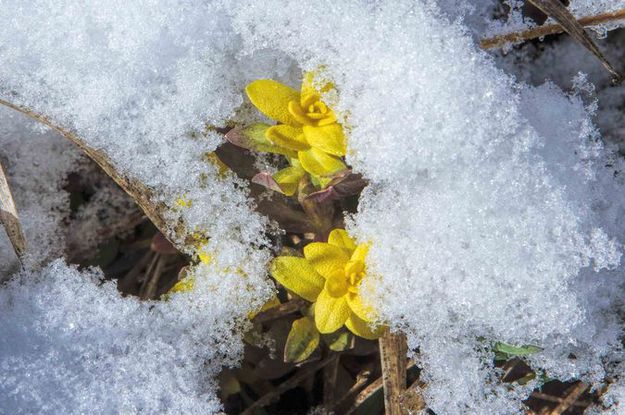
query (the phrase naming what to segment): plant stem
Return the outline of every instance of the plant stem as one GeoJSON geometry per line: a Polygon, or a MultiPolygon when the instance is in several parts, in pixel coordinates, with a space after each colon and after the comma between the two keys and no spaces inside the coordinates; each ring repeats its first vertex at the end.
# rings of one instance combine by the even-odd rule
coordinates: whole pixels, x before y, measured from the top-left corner
{"type": "MultiPolygon", "coordinates": [[[[529,40],[545,36],[564,32],[565,31],[562,25],[555,23],[536,27],[523,31],[504,34],[484,39],[480,43],[480,48],[487,49],[499,48],[509,44],[520,43],[529,40]]],[[[584,27],[590,27],[608,23],[614,23],[620,20],[625,20],[625,9],[617,11],[582,17],[577,20],[584,27]]]]}
{"type": "Polygon", "coordinates": [[[288,379],[279,385],[272,391],[263,396],[252,404],[246,410],[241,413],[241,415],[249,415],[253,414],[255,409],[268,405],[271,401],[287,391],[295,387],[307,378],[333,361],[335,357],[332,356],[304,368],[288,379]]]}

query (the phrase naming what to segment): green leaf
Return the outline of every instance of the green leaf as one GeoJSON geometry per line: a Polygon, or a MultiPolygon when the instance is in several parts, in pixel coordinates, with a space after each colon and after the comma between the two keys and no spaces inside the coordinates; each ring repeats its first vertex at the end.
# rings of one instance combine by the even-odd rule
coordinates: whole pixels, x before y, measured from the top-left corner
{"type": "Polygon", "coordinates": [[[319,346],[320,335],[316,327],[313,319],[309,317],[303,317],[293,322],[292,326],[286,341],[284,353],[284,358],[285,362],[291,362],[296,363],[306,360],[314,351],[319,346]]]}
{"type": "Polygon", "coordinates": [[[518,356],[525,356],[533,354],[542,351],[542,348],[534,345],[515,346],[501,342],[497,342],[493,348],[497,356],[503,357],[518,356]]]}
{"type": "Polygon", "coordinates": [[[291,197],[298,189],[300,181],[306,173],[301,167],[297,166],[292,166],[283,169],[277,172],[273,176],[273,178],[283,193],[291,197]]]}
{"type": "Polygon", "coordinates": [[[343,351],[350,348],[353,338],[353,336],[349,331],[340,330],[326,335],[323,335],[323,339],[330,349],[337,352],[343,351]]]}
{"type": "Polygon", "coordinates": [[[297,152],[274,145],[271,141],[266,138],[265,133],[270,126],[270,125],[262,123],[257,123],[243,129],[233,129],[226,134],[225,137],[229,142],[239,147],[260,152],[265,152],[277,154],[281,154],[288,157],[297,157],[297,152]]]}

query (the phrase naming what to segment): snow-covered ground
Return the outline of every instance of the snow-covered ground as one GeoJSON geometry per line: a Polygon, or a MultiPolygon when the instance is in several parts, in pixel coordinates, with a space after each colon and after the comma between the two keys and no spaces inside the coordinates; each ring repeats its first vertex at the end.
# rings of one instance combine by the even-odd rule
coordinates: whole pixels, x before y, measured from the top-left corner
{"type": "MultiPolygon", "coordinates": [[[[407,332],[410,347],[419,348],[428,404],[437,414],[521,414],[521,403],[534,385],[511,388],[498,383],[489,345],[494,341],[537,345],[544,349],[530,360],[552,377],[600,382],[621,358],[623,278],[622,243],[625,239],[623,161],[612,151],[622,139],[622,88],[610,88],[602,68],[586,51],[565,37],[538,51],[529,46],[506,56],[479,50],[479,38],[526,25],[514,17],[505,25],[495,21],[492,2],[432,1],[197,1],[158,0],[73,2],[62,0],[0,0],[0,98],[29,108],[76,132],[90,145],[107,153],[118,169],[146,183],[170,209],[171,235],[179,219],[185,224],[184,234],[174,235],[179,242],[196,231],[211,237],[206,248],[216,260],[193,268],[196,289],[156,303],[121,297],[110,283],[101,284],[98,270],[80,272],[55,257],[61,255],[68,205],[62,182],[79,160],[79,153],[55,134],[37,129],[31,121],[2,109],[0,113],[0,156],[7,165],[30,244],[28,267],[0,289],[0,411],[54,413],[194,413],[219,411],[214,375],[240,357],[245,316],[267,300],[273,289],[265,270],[270,255],[265,234],[267,220],[253,210],[242,181],[221,175],[203,157],[223,141],[206,127],[254,121],[242,88],[253,79],[270,78],[297,85],[302,70],[322,69],[340,91],[330,99],[349,127],[349,163],[370,180],[357,214],[349,219],[349,231],[372,244],[369,267],[376,272],[368,293],[388,323],[407,332]],[[194,202],[184,210],[175,206],[182,196],[194,202]]],[[[8,244],[1,239],[0,270],[7,277],[16,269],[8,244]]],[[[576,1],[572,6],[578,15],[603,11],[608,2],[576,1]]],[[[614,46],[608,54],[620,64],[625,51],[614,46]]],[[[180,246],[191,254],[196,246],[180,246]]]]}

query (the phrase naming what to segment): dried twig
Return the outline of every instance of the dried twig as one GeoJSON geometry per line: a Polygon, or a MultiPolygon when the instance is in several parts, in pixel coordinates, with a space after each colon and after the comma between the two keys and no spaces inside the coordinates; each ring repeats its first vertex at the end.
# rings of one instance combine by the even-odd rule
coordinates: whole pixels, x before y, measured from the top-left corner
{"type": "Polygon", "coordinates": [[[574,405],[577,400],[581,397],[588,387],[585,383],[580,382],[572,387],[563,400],[559,405],[550,412],[550,415],[561,415],[567,410],[574,405]]]}
{"type": "Polygon", "coordinates": [[[331,356],[316,363],[303,368],[287,380],[279,385],[274,389],[256,401],[240,414],[243,415],[249,415],[253,413],[255,409],[268,405],[273,400],[289,390],[295,387],[300,383],[319,370],[333,361],[335,357],[331,356]]]}
{"type": "MultiPolygon", "coordinates": [[[[531,397],[539,400],[556,403],[563,403],[565,399],[558,397],[535,391],[536,392],[532,392],[531,397]]],[[[591,402],[585,401],[580,401],[578,400],[571,404],[571,406],[585,408],[589,406],[591,402]]]]}
{"type": "Polygon", "coordinates": [[[26,250],[26,241],[22,229],[17,210],[9,185],[8,180],[3,167],[0,162],[0,222],[4,227],[15,252],[18,258],[21,262],[26,250]]]}
{"type": "Polygon", "coordinates": [[[154,257],[155,263],[151,264],[146,274],[144,282],[141,287],[140,296],[141,299],[153,299],[155,296],[158,283],[163,272],[164,266],[167,259],[166,257],[162,255],[157,253],[154,257]]]}
{"type": "Polygon", "coordinates": [[[386,414],[393,415],[398,415],[402,414],[401,405],[401,397],[406,387],[406,378],[407,348],[405,336],[401,333],[393,333],[388,330],[379,340],[381,364],[382,368],[384,391],[384,397],[386,414]]]}
{"type": "MultiPolygon", "coordinates": [[[[550,35],[561,33],[565,31],[562,25],[558,23],[534,27],[525,31],[508,33],[484,39],[480,43],[480,48],[487,49],[500,48],[506,45],[518,43],[550,35]]],[[[582,17],[577,20],[581,26],[586,27],[596,26],[602,24],[617,22],[621,20],[625,20],[625,9],[613,12],[603,13],[595,15],[582,17]]]]}
{"type": "Polygon", "coordinates": [[[576,20],[564,6],[557,0],[554,1],[562,7],[555,6],[560,10],[555,11],[558,15],[554,15],[554,9],[545,10],[551,3],[545,7],[546,0],[529,0],[544,12],[555,19],[559,23],[535,27],[521,32],[516,32],[495,36],[491,38],[484,39],[480,42],[480,46],[484,49],[500,48],[508,44],[518,43],[537,38],[553,34],[561,33],[566,31],[570,34],[597,56],[612,75],[619,79],[619,76],[614,69],[605,59],[583,27],[590,27],[608,23],[614,23],[625,19],[625,9],[617,11],[582,17],[576,20]],[[561,9],[565,10],[564,14],[561,9]]]}
{"type": "Polygon", "coordinates": [[[380,377],[375,381],[370,384],[357,395],[352,406],[346,411],[346,415],[350,415],[354,413],[360,406],[364,402],[377,392],[383,387],[383,379],[380,377]]]}
{"type": "Polygon", "coordinates": [[[372,374],[370,370],[365,369],[358,373],[354,383],[351,387],[339,400],[334,402],[331,406],[327,408],[328,412],[331,412],[340,407],[346,402],[353,398],[366,386],[369,381],[372,374]]]}

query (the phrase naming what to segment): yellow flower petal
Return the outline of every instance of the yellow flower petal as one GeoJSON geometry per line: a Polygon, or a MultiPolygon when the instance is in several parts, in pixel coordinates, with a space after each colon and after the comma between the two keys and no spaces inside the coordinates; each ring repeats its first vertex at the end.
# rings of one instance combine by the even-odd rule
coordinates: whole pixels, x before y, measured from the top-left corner
{"type": "Polygon", "coordinates": [[[327,176],[347,168],[345,164],[338,158],[315,148],[304,151],[299,151],[298,156],[303,168],[308,172],[314,175],[321,176],[327,176]]]}
{"type": "Polygon", "coordinates": [[[229,170],[229,169],[214,152],[209,153],[205,154],[205,160],[207,161],[217,168],[219,176],[223,178],[223,176],[224,178],[229,170]]]}
{"type": "Polygon", "coordinates": [[[276,258],[272,261],[270,271],[272,276],[281,284],[286,288],[303,298],[311,302],[314,302],[322,290],[325,282],[323,277],[316,272],[306,259],[297,257],[281,256],[276,258]]]}
{"type": "Polygon", "coordinates": [[[331,278],[335,276],[338,271],[343,272],[345,265],[350,258],[344,250],[328,243],[314,242],[304,246],[304,256],[311,266],[321,275],[326,278],[331,278]]]}
{"type": "Polygon", "coordinates": [[[355,261],[360,261],[364,263],[369,249],[369,244],[359,244],[354,251],[351,256],[350,260],[355,261]]]}
{"type": "Polygon", "coordinates": [[[187,277],[177,282],[169,291],[169,293],[186,292],[193,290],[195,283],[195,279],[192,277],[187,277]]]}
{"type": "Polygon", "coordinates": [[[375,310],[370,305],[363,302],[362,298],[359,294],[350,292],[347,296],[347,301],[350,308],[353,313],[366,322],[372,322],[376,317],[375,310]]]}
{"type": "Polygon", "coordinates": [[[292,196],[297,190],[300,182],[302,178],[306,173],[301,167],[297,166],[292,166],[281,170],[276,173],[272,176],[284,194],[288,196],[292,196]]]}
{"type": "Polygon", "coordinates": [[[309,71],[304,73],[301,86],[301,94],[302,98],[318,93],[314,86],[314,79],[315,75],[313,71],[309,71]]]}
{"type": "Polygon", "coordinates": [[[341,328],[351,313],[345,297],[341,297],[337,298],[333,297],[323,290],[319,295],[315,304],[315,321],[318,331],[325,334],[331,333],[341,328]]]}
{"type": "Polygon", "coordinates": [[[319,77],[318,72],[320,71],[309,71],[304,74],[302,81],[301,92],[302,96],[315,93],[324,93],[329,91],[335,88],[331,82],[324,82],[320,89],[315,88],[314,83],[315,77],[319,77]]]}
{"type": "Polygon", "coordinates": [[[335,229],[330,232],[328,239],[328,243],[337,247],[342,248],[349,251],[350,256],[356,248],[355,242],[344,229],[335,229]]]}
{"type": "Polygon", "coordinates": [[[278,126],[273,126],[267,129],[265,133],[266,138],[275,145],[284,148],[295,151],[306,150],[310,148],[310,146],[304,137],[301,128],[288,125],[276,125],[278,126]]]}
{"type": "Polygon", "coordinates": [[[284,124],[298,126],[299,124],[290,114],[288,110],[289,101],[299,101],[300,95],[298,91],[274,80],[264,79],[251,82],[246,88],[246,92],[252,104],[268,117],[284,124]]]}
{"type": "Polygon", "coordinates": [[[310,146],[317,148],[327,153],[337,156],[344,156],[346,153],[346,139],[341,125],[336,123],[323,126],[316,126],[304,125],[303,128],[304,137],[310,146]]]}
{"type": "Polygon", "coordinates": [[[352,312],[345,322],[345,326],[354,334],[365,339],[374,340],[378,338],[384,333],[385,327],[383,326],[379,326],[373,331],[368,323],[361,319],[352,312]]]}

